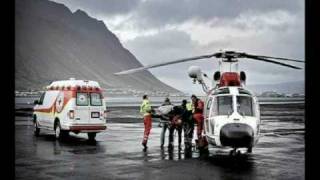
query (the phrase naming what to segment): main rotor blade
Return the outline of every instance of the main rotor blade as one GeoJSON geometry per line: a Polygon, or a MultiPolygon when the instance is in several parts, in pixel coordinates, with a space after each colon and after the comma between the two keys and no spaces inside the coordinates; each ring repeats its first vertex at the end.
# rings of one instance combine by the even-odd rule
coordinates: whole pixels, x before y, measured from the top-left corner
{"type": "Polygon", "coordinates": [[[129,74],[141,71],[152,68],[163,66],[167,65],[180,63],[189,61],[202,59],[209,58],[210,58],[217,55],[221,53],[215,53],[213,54],[205,55],[193,57],[181,59],[176,60],[172,61],[166,62],[155,64],[145,66],[137,68],[127,70],[115,73],[113,74],[116,75],[122,75],[129,74]]]}
{"type": "Polygon", "coordinates": [[[270,58],[280,60],[289,61],[296,62],[305,63],[305,61],[293,59],[284,58],[276,57],[267,56],[255,55],[250,54],[250,55],[263,58],[270,58]]]}
{"type": "Polygon", "coordinates": [[[245,54],[245,57],[248,58],[252,59],[259,60],[267,62],[276,64],[288,67],[295,69],[300,69],[302,68],[291,65],[275,61],[263,58],[248,54],[245,54]]]}

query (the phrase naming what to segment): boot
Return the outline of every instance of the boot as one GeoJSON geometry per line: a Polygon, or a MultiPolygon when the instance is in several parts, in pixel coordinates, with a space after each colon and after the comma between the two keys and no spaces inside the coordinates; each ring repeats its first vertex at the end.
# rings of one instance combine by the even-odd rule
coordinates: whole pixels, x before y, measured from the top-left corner
{"type": "Polygon", "coordinates": [[[144,149],[147,149],[147,142],[142,142],[142,147],[143,145],[144,149]]]}
{"type": "Polygon", "coordinates": [[[191,150],[192,148],[192,144],[188,142],[186,142],[185,145],[185,150],[191,150]]]}
{"type": "Polygon", "coordinates": [[[160,145],[161,150],[165,149],[164,148],[164,145],[162,145],[164,144],[160,145]]]}

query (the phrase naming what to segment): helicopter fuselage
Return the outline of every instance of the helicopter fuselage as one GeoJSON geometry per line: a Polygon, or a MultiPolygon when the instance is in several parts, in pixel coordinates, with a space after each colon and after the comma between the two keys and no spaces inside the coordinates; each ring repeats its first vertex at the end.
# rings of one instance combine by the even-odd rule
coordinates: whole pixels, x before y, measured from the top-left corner
{"type": "Polygon", "coordinates": [[[238,64],[238,59],[242,58],[271,63],[295,69],[301,69],[300,67],[281,62],[278,61],[287,61],[305,63],[305,61],[301,60],[267,56],[250,54],[244,52],[228,51],[221,51],[215,53],[174,60],[174,61],[163,62],[127,70],[115,73],[115,75],[119,75],[130,74],[152,68],[185,62],[215,57],[220,59],[219,62],[219,70],[214,73],[212,81],[198,66],[190,66],[188,70],[188,74],[195,84],[197,82],[202,86],[202,90],[207,94],[204,112],[205,121],[204,122],[204,133],[209,143],[219,147],[231,147],[235,149],[230,152],[235,152],[236,148],[240,148],[244,147],[248,148],[248,152],[251,152],[253,146],[258,142],[260,131],[260,113],[258,101],[254,95],[244,88],[246,81],[246,73],[243,71],[239,71],[238,64]],[[203,77],[211,80],[211,88],[206,84],[203,77]]]}
{"type": "Polygon", "coordinates": [[[210,92],[207,97],[205,102],[204,119],[204,134],[208,140],[209,144],[219,147],[246,148],[251,150],[254,145],[258,142],[260,130],[260,114],[259,105],[256,97],[249,91],[240,86],[223,86],[225,87],[220,87],[210,92]]]}

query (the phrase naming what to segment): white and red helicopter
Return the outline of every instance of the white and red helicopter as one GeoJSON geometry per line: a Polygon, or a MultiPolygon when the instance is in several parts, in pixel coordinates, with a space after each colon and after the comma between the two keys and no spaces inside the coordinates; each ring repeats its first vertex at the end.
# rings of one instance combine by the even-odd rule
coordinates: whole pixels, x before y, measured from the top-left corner
{"type": "Polygon", "coordinates": [[[246,75],[243,71],[239,72],[238,67],[238,58],[244,58],[267,62],[295,69],[302,69],[299,67],[277,61],[287,61],[304,63],[304,61],[292,59],[266,56],[256,55],[232,51],[221,51],[216,53],[193,57],[155,64],[119,72],[114,75],[123,75],[137,72],[152,68],[190,61],[214,57],[219,59],[219,71],[214,72],[211,88],[205,83],[203,77],[207,77],[207,75],[201,71],[200,67],[194,66],[189,67],[188,71],[189,77],[193,79],[194,83],[197,82],[202,85],[203,90],[206,94],[205,100],[204,119],[204,136],[210,145],[219,148],[233,148],[230,152],[231,155],[240,154],[241,152],[238,148],[246,148],[248,153],[252,153],[252,149],[257,143],[260,136],[260,116],[259,103],[257,97],[245,87],[246,75]]]}

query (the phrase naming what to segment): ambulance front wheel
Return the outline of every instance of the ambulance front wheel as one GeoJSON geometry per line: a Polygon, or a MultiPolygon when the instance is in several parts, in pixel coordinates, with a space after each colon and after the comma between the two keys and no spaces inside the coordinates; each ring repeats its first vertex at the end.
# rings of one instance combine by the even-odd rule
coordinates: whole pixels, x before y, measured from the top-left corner
{"type": "Polygon", "coordinates": [[[35,116],[34,118],[34,134],[37,138],[39,136],[40,132],[40,127],[39,129],[38,124],[35,116]]]}
{"type": "Polygon", "coordinates": [[[95,132],[92,132],[88,133],[89,142],[90,141],[95,141],[96,133],[95,132]]]}

